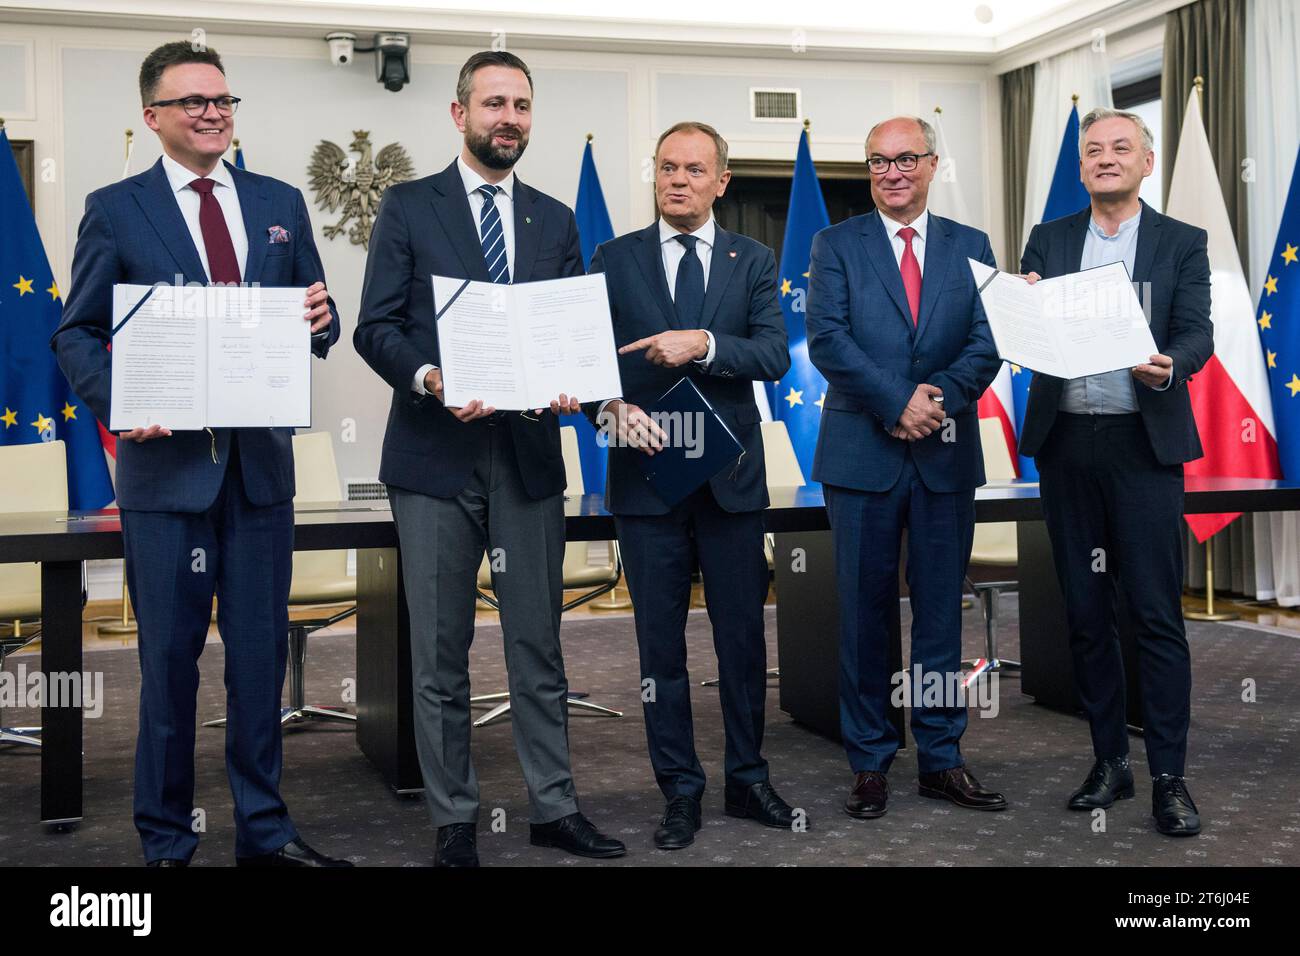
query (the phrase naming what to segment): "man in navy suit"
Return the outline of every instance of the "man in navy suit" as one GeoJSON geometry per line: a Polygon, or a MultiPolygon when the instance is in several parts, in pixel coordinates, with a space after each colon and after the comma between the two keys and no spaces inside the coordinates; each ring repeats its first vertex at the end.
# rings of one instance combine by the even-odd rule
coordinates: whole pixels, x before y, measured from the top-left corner
{"type": "Polygon", "coordinates": [[[602,244],[593,257],[590,271],[606,273],[624,396],[597,409],[596,422],[611,440],[605,507],[613,513],[635,614],[642,680],[654,681],[644,709],[651,763],[668,805],[653,841],[661,850],[689,846],[700,826],[705,777],[694,746],[685,637],[693,568],[700,565],[719,668],[719,690],[725,730],[725,812],[750,819],[789,830],[798,818],[772,787],[761,751],[766,691],[764,609],[769,577],[763,546],[762,510],[768,505],[760,421],[751,382],[779,379],[790,363],[771,250],[753,240],[722,230],[712,216],[712,206],[729,182],[726,141],[707,124],[684,121],[663,132],[656,147],[656,199],[662,217],[649,227],[602,244]],[[692,381],[745,449],[738,462],[671,507],[658,497],[634,460],[638,454],[654,454],[668,436],[644,411],[684,376],[692,381]]]}
{"type": "Polygon", "coordinates": [[[902,116],[875,125],[865,142],[874,210],[819,232],[812,245],[807,320],[810,359],[828,381],[812,477],[822,483],[834,538],[841,609],[841,730],[855,782],[844,809],[855,818],[875,818],[886,813],[888,771],[900,742],[888,709],[896,680],[889,667],[891,623],[896,613],[899,554],[904,528],[908,533],[907,579],[912,611],[911,654],[925,681],[940,680],[944,697],[937,705],[913,686],[911,724],[918,751],[919,794],[982,810],[1005,809],[1003,795],[983,789],[965,765],[958,745],[968,719],[959,684],[962,590],[974,534],[974,490],[985,481],[976,403],[1000,367],[967,258],[995,265],[989,241],[981,231],[928,213],[926,196],[938,162],[934,130],[923,119],[902,116]]]}
{"type": "MultiPolygon", "coordinates": [[[[287,660],[288,600],[292,564],[294,471],[290,428],[172,431],[163,424],[118,435],[116,476],[129,590],[137,618],[142,683],[135,775],[135,821],[149,865],[187,865],[199,841],[192,827],[197,664],[208,632],[214,592],[218,599],[218,627],[225,645],[227,767],[235,804],[237,861],[240,865],[351,866],[320,855],[301,841],[279,794],[282,755],[279,707],[287,660]]],[[[74,256],[70,294],[52,344],[69,384],[107,427],[110,417],[112,290],[115,283],[242,283],[272,287],[307,287],[305,319],[311,322],[313,353],[323,358],[339,333],[335,308],[328,297],[304,199],[295,187],[224,164],[239,98],[231,96],[217,52],[182,41],[163,45],[146,57],[139,75],[145,123],[160,137],[164,155],[150,170],[88,195],[74,256]]]]}
{"type": "Polygon", "coordinates": [[[1190,714],[1191,669],[1181,605],[1183,561],[1183,464],[1203,455],[1186,384],[1214,353],[1206,231],[1158,214],[1139,199],[1140,182],[1154,170],[1153,136],[1139,115],[1096,108],[1081,121],[1080,171],[1091,205],[1075,214],[1033,227],[1021,265],[1031,281],[1123,261],[1141,294],[1158,353],[1139,366],[1068,381],[1035,373],[1032,380],[1019,450],[1038,466],[1043,508],[1066,606],[1076,686],[1090,724],[1095,763],[1084,783],[1068,800],[1068,808],[1087,812],[1135,795],[1126,724],[1125,679],[1117,625],[1117,596],[1123,592],[1137,639],[1147,760],[1153,783],[1153,816],[1159,833],[1192,836],[1200,831],[1199,815],[1183,779],[1190,714]]]}
{"type": "Polygon", "coordinates": [[[410,620],[416,741],[432,823],[438,828],[435,865],[477,866],[478,785],[470,755],[469,649],[474,633],[477,572],[486,548],[493,552],[493,587],[499,601],[508,670],[514,736],[531,802],[531,843],[593,858],[624,855],[625,845],[602,835],[578,809],[567,739],[567,686],[559,638],[565,541],[563,494],[566,483],[557,415],[580,409],[577,399],[561,394],[548,409],[500,412],[475,399],[458,408],[444,405],[431,274],[503,283],[536,281],[584,274],[574,213],[566,206],[519,181],[512,170],[527,146],[532,120],[532,80],[524,61],[505,51],[476,53],[462,67],[450,116],[465,139],[461,154],[442,173],[389,188],[382,202],[371,239],[354,346],[393,391],[380,468],[398,526],[410,620]]]}

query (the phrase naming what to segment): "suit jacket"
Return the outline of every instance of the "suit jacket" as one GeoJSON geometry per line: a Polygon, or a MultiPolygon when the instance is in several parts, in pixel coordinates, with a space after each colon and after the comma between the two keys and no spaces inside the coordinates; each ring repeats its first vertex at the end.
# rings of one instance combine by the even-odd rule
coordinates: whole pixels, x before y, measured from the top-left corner
{"type": "MultiPolygon", "coordinates": [[[[392,186],[385,193],[372,231],[354,345],[363,358],[393,389],[379,475],[386,484],[436,497],[454,497],[465,488],[479,450],[488,439],[488,421],[461,422],[432,395],[424,396],[411,389],[416,373],[424,364],[440,365],[430,275],[490,281],[477,229],[457,165],[454,161],[439,174],[392,186]]],[[[515,250],[511,281],[524,282],[582,275],[584,271],[574,214],[567,206],[516,179],[513,199],[515,250]]],[[[534,500],[562,493],[566,483],[556,415],[547,410],[535,420],[514,412],[507,415],[525,490],[534,500]]]]}
{"type": "MultiPolygon", "coordinates": [[[[207,276],[160,160],[150,170],[90,193],[78,232],[69,291],[61,323],[50,342],[69,385],[107,428],[111,402],[111,359],[106,347],[111,338],[113,284],[174,283],[179,274],[186,283],[208,284],[207,276]]],[[[222,487],[233,430],[219,428],[212,431],[174,431],[170,437],[117,444],[115,487],[118,506],[125,509],[195,513],[208,509],[222,487]]],[[[299,189],[272,178],[241,170],[227,163],[235,185],[248,238],[248,252],[243,281],[270,287],[306,287],[326,277],[314,242],[306,204],[299,189]],[[278,226],[288,230],[288,242],[269,242],[269,228],[278,226]]],[[[258,506],[291,500],[295,492],[291,428],[238,429],[242,479],[249,499],[258,506]]],[[[337,312],[330,299],[331,325],[312,339],[312,351],[323,359],[340,334],[337,312]]]]}
{"type": "Polygon", "coordinates": [[[929,214],[918,322],[914,325],[898,265],[878,211],[849,219],[816,234],[811,251],[807,321],[809,358],[828,381],[812,476],[823,483],[870,492],[888,491],[899,479],[909,443],[890,435],[919,382],[942,388],[946,414],[955,423],[909,445],[925,487],[937,492],[971,491],[985,481],[976,402],[1001,367],[966,258],[996,265],[987,235],[979,230],[929,214]]]}
{"type": "MultiPolygon", "coordinates": [[[[690,378],[746,450],[734,471],[724,470],[709,481],[718,505],[730,512],[758,511],[768,506],[759,410],[755,404],[752,382],[779,379],[790,367],[784,321],[777,293],[773,250],[747,237],[725,231],[719,226],[716,231],[700,326],[713,334],[716,349],[714,361],[706,367],[694,362],[678,368],[666,368],[647,361],[643,351],[618,357],[625,400],[644,407],[651,405],[684,376],[690,378]]],[[[657,223],[602,244],[593,256],[590,272],[606,274],[616,344],[620,346],[676,327],[675,307],[668,288],[657,223]]],[[[637,449],[610,445],[604,507],[613,514],[664,515],[670,510],[655,493],[636,463],[637,449]]],[[[594,422],[600,402],[586,407],[594,422]]]]}
{"type": "MultiPolygon", "coordinates": [[[[1186,384],[1208,361],[1214,349],[1206,231],[1160,214],[1142,202],[1133,279],[1149,315],[1151,332],[1159,352],[1172,357],[1175,381],[1168,389],[1157,391],[1134,380],[1135,392],[1140,414],[1157,460],[1166,465],[1186,463],[1203,455],[1186,384]]],[[[1090,207],[1075,214],[1034,226],[1023,254],[1021,270],[1049,278],[1079,271],[1091,211],[1090,207]]],[[[1021,455],[1036,456],[1054,425],[1065,380],[1037,373],[1033,374],[1019,446],[1021,455]]]]}

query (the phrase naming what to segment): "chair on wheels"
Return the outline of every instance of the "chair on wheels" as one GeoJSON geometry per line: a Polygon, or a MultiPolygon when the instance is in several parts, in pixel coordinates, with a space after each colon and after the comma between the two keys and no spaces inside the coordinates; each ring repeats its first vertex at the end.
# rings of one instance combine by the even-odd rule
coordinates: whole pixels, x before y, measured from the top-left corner
{"type": "MultiPolygon", "coordinates": [[[[760,423],[764,453],[766,482],[769,492],[780,489],[786,490],[805,486],[806,483],[784,421],[774,420],[760,423]]],[[[764,533],[764,551],[769,573],[774,572],[775,556],[774,534],[764,533]]],[[[715,677],[702,681],[701,686],[713,687],[718,685],[720,679],[715,677]]],[[[768,678],[780,678],[780,668],[771,668],[766,671],[768,678]]]]}
{"type": "MultiPolygon", "coordinates": [[[[597,598],[613,589],[621,577],[621,559],[616,541],[605,542],[606,556],[602,562],[591,563],[591,542],[571,542],[566,544],[562,573],[564,590],[583,589],[583,593],[561,604],[563,613],[597,598]]],[[[582,496],[585,492],[576,428],[564,425],[560,430],[566,477],[566,496],[582,496]]],[[[508,716],[511,709],[508,691],[470,697],[471,704],[496,703],[495,707],[474,722],[473,727],[487,726],[508,716]]],[[[607,717],[621,717],[623,713],[586,700],[586,694],[570,690],[567,703],[571,708],[607,717]]],[[[493,594],[489,559],[486,553],[478,573],[477,586],[479,599],[494,609],[500,608],[493,594]]]]}
{"type": "MultiPolygon", "coordinates": [[[[963,666],[985,673],[992,672],[1015,672],[1021,669],[1020,661],[999,658],[997,645],[998,601],[1002,593],[1016,593],[1018,581],[973,582],[968,576],[967,583],[980,601],[985,623],[985,658],[963,660],[963,666]]],[[[1016,527],[1014,522],[976,524],[970,564],[980,566],[1015,566],[1018,562],[1016,527]]],[[[1015,470],[1000,421],[990,418],[980,418],[979,423],[987,480],[991,484],[1015,479],[1015,470]]]]}
{"type": "MultiPolygon", "coordinates": [[[[0,487],[6,491],[2,499],[6,513],[49,512],[66,513],[68,505],[66,457],[65,445],[61,440],[0,447],[0,487]]],[[[23,626],[39,619],[41,612],[41,566],[37,562],[0,565],[0,620],[12,633],[0,635],[0,670],[6,657],[28,645],[40,635],[39,627],[25,631],[23,626]]],[[[0,718],[0,744],[8,744],[41,747],[40,727],[5,727],[0,718]]]]}
{"type": "MultiPolygon", "coordinates": [[[[281,708],[281,726],[316,721],[354,723],[357,717],[339,705],[309,705],[305,698],[305,661],[308,635],[356,614],[356,580],[347,574],[348,551],[294,551],[289,607],[352,605],[330,616],[310,619],[290,619],[288,636],[289,646],[288,668],[289,704],[281,708]]],[[[293,435],[296,492],[294,500],[295,509],[336,508],[343,497],[339,485],[331,435],[327,431],[293,435]]],[[[204,722],[207,727],[225,726],[225,718],[204,722]]]]}

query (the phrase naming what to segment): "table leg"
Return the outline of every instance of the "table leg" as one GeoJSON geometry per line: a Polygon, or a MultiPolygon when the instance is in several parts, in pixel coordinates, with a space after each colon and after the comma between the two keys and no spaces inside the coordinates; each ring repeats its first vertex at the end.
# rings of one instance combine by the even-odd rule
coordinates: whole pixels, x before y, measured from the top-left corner
{"type": "MultiPolygon", "coordinates": [[[[41,784],[41,822],[50,826],[72,826],[81,820],[83,787],[82,773],[83,743],[82,698],[63,700],[47,699],[42,709],[41,784]]],[[[81,563],[77,561],[46,562],[41,565],[42,595],[41,665],[48,693],[56,686],[79,689],[83,679],[89,678],[82,671],[82,632],[81,563]]]]}

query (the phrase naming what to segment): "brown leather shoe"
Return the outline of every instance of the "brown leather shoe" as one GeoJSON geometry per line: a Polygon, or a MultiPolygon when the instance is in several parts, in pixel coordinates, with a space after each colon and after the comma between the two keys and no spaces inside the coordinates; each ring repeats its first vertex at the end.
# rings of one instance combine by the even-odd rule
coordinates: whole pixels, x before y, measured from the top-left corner
{"type": "Polygon", "coordinates": [[[845,812],[851,816],[860,819],[873,819],[885,815],[888,796],[888,785],[885,773],[873,771],[863,771],[856,774],[854,786],[844,805],[845,812]]]}
{"type": "Polygon", "coordinates": [[[921,796],[947,800],[961,807],[972,809],[994,811],[1007,809],[1008,803],[1002,794],[984,789],[964,765],[935,773],[920,773],[918,792],[921,796]]]}

